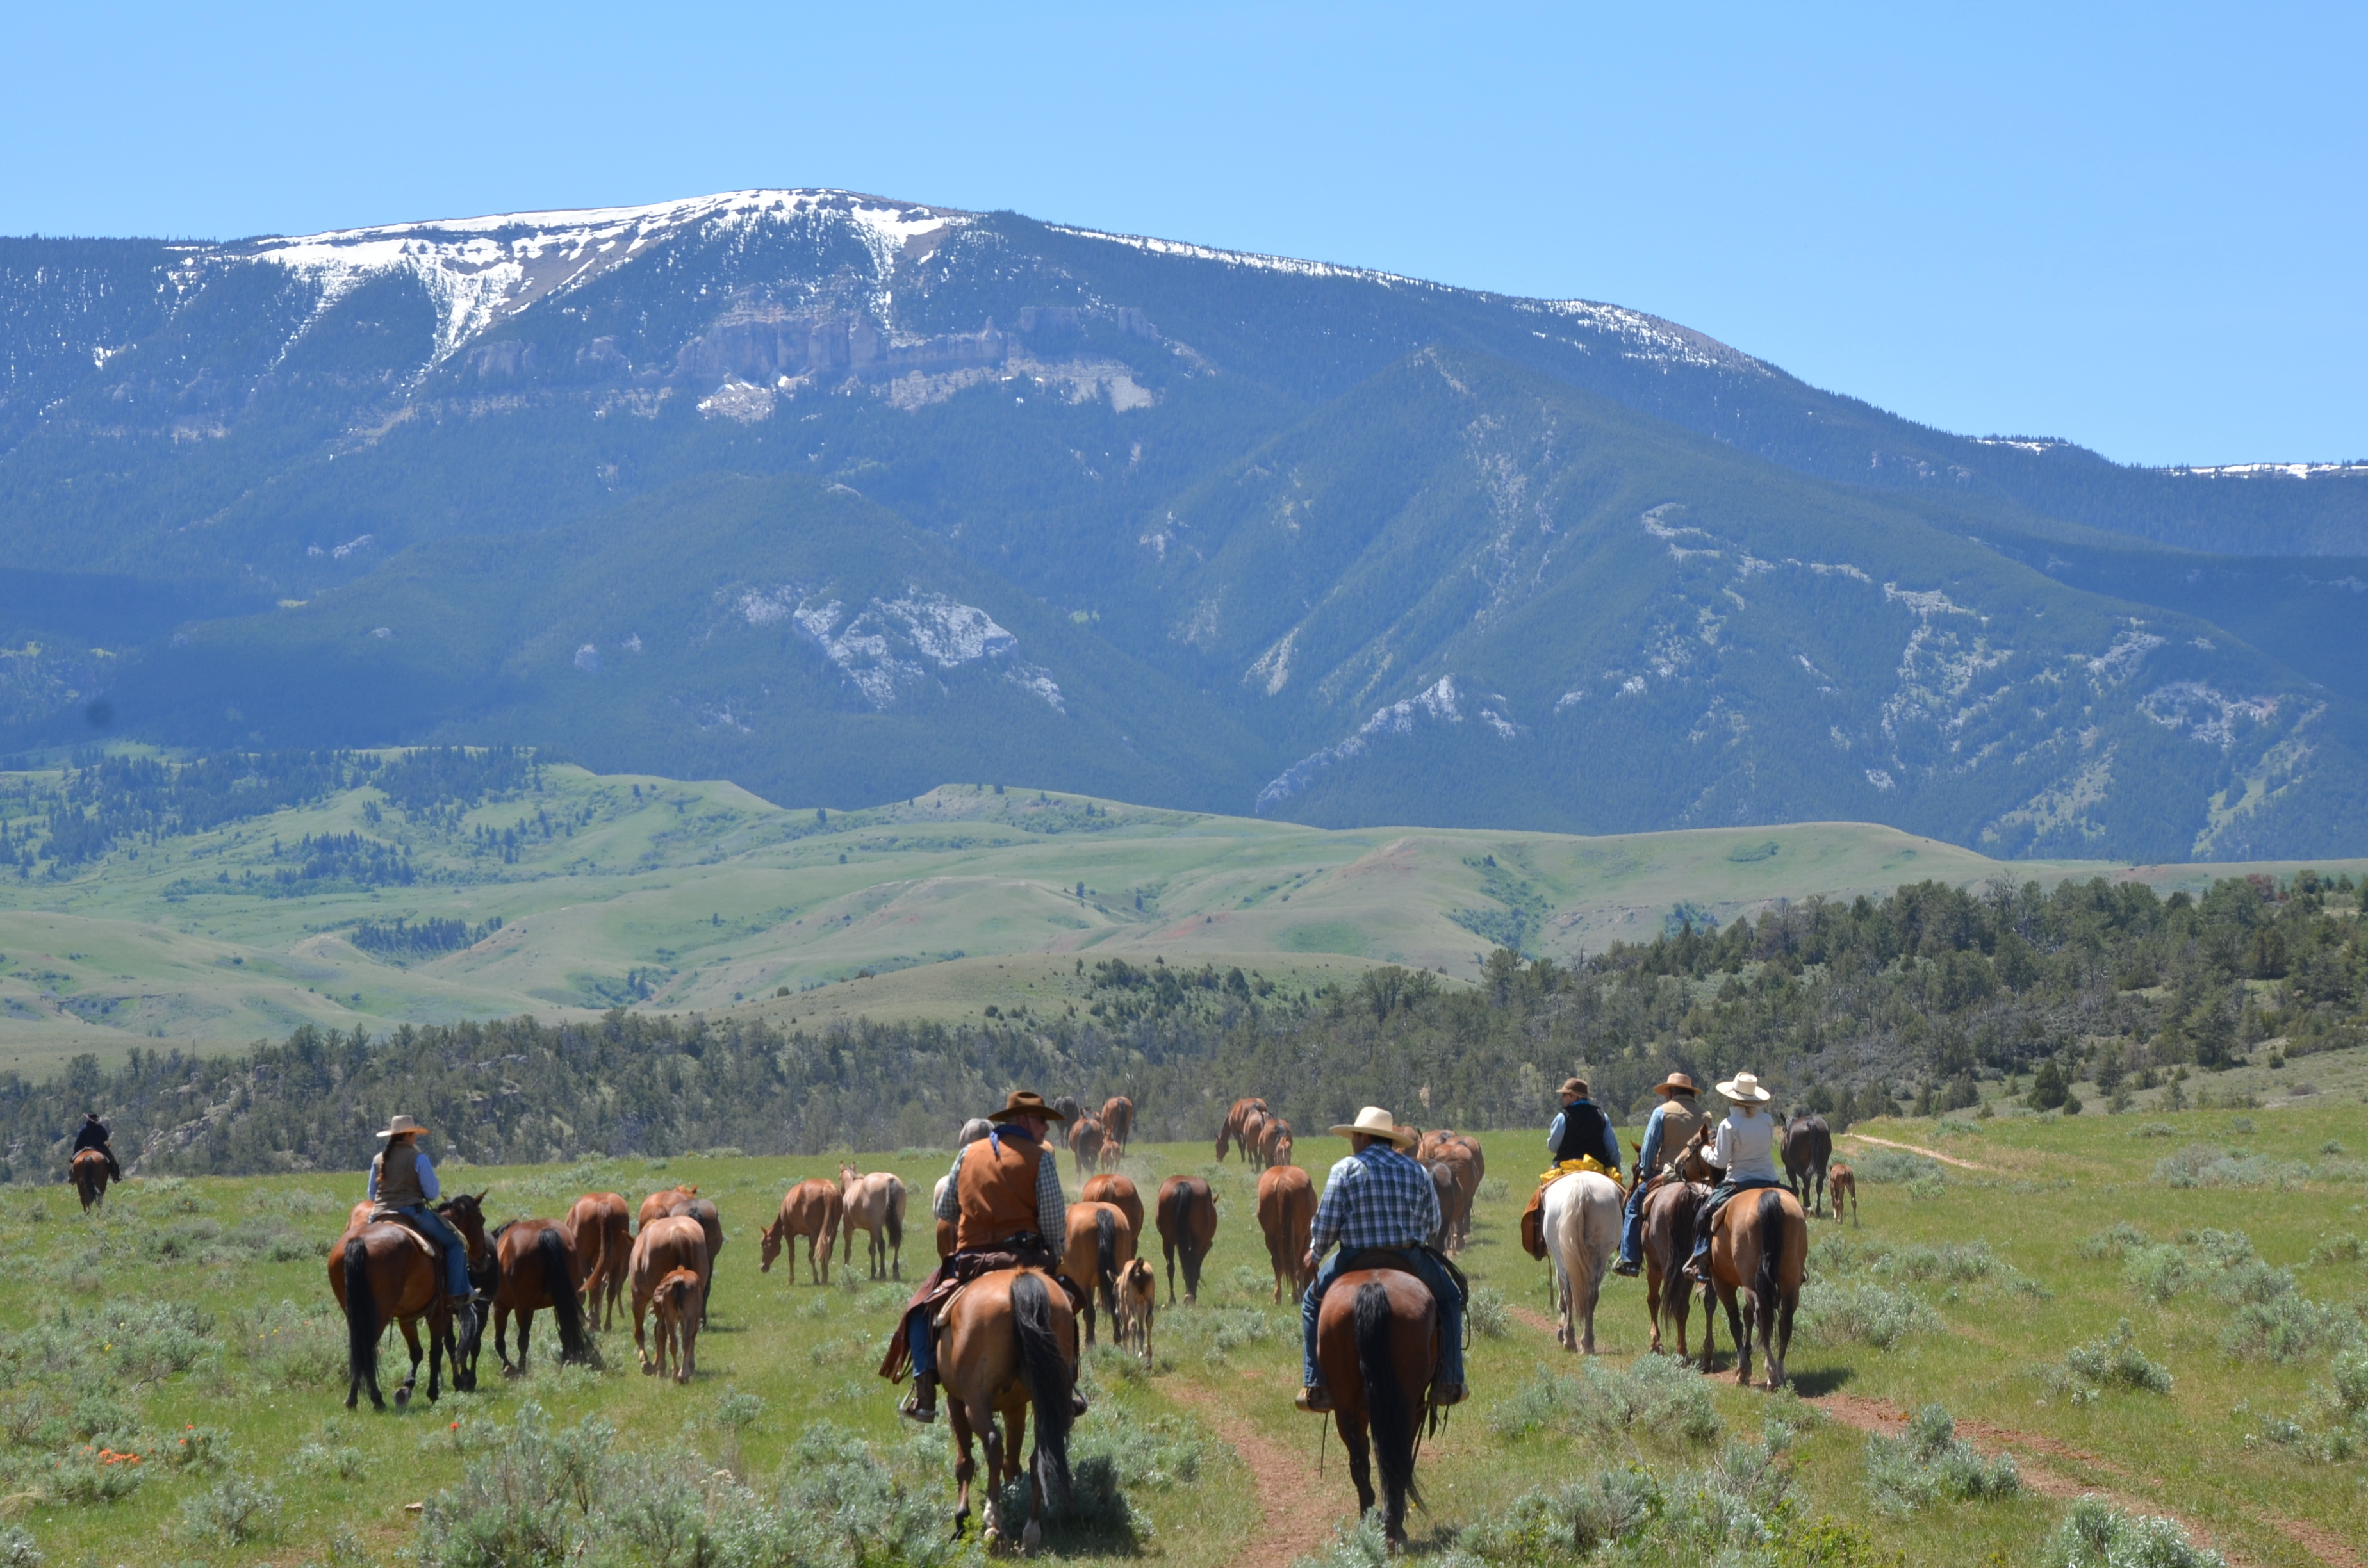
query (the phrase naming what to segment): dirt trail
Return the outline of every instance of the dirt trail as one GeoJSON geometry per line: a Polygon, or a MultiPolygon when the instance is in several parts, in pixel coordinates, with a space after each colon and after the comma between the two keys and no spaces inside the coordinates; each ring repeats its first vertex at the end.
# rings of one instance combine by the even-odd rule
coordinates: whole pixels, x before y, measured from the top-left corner
{"type": "Polygon", "coordinates": [[[1188,1407],[1238,1454],[1250,1472],[1263,1517],[1257,1531],[1230,1563],[1228,1568],[1281,1568],[1320,1551],[1329,1539],[1335,1519],[1345,1520],[1353,1510],[1339,1505],[1354,1501],[1338,1472],[1326,1486],[1307,1453],[1293,1453],[1237,1414],[1218,1392],[1179,1380],[1162,1381],[1162,1391],[1188,1407]]]}
{"type": "Polygon", "coordinates": [[[1840,1138],[1854,1139],[1869,1143],[1917,1153],[1951,1166],[1975,1171],[1996,1172],[1996,1167],[1963,1159],[1926,1147],[1851,1131],[1839,1134],[1840,1138]]]}

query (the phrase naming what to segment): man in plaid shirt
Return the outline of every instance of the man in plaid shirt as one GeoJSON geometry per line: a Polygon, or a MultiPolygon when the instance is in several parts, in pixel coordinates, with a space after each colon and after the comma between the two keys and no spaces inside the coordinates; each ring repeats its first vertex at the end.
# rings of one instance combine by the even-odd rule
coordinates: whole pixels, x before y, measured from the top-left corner
{"type": "Polygon", "coordinates": [[[1316,1272],[1303,1303],[1304,1376],[1298,1408],[1314,1413],[1333,1409],[1316,1358],[1317,1325],[1323,1296],[1348,1259],[1368,1250],[1395,1253],[1401,1267],[1429,1286],[1439,1307],[1442,1353],[1431,1396],[1434,1405],[1452,1405],[1464,1398],[1462,1345],[1463,1295],[1453,1278],[1424,1244],[1440,1222],[1437,1194],[1429,1171],[1403,1151],[1415,1142],[1384,1108],[1367,1107],[1353,1123],[1334,1126],[1331,1132],[1349,1138],[1352,1153],[1333,1166],[1313,1222],[1304,1267],[1316,1272]]]}

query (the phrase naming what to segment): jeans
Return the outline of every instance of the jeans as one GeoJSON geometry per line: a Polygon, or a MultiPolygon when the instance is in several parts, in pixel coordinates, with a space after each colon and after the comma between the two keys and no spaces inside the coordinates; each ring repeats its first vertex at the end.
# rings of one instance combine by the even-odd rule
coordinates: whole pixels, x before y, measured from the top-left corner
{"type": "MultiPolygon", "coordinates": [[[[1409,1269],[1429,1288],[1438,1303],[1441,1340],[1441,1355],[1436,1380],[1441,1385],[1461,1385],[1463,1381],[1462,1329],[1464,1303],[1453,1279],[1429,1253],[1416,1246],[1391,1253],[1406,1261],[1409,1269]]],[[[1342,1271],[1343,1253],[1336,1249],[1322,1261],[1313,1284],[1303,1301],[1304,1387],[1321,1387],[1323,1380],[1316,1354],[1318,1319],[1324,1293],[1342,1271]]]]}
{"type": "Polygon", "coordinates": [[[1706,1259],[1710,1251],[1716,1216],[1729,1199],[1745,1190],[1782,1187],[1785,1184],[1780,1180],[1764,1178],[1748,1178],[1738,1181],[1724,1181],[1713,1189],[1698,1215],[1695,1250],[1691,1256],[1698,1262],[1706,1259]]]}
{"type": "Polygon", "coordinates": [[[1640,1172],[1630,1190],[1624,1207],[1624,1218],[1619,1249],[1619,1259],[1625,1264],[1633,1266],[1641,1264],[1643,1220],[1643,1208],[1647,1180],[1645,1175],[1640,1172]]]}
{"type": "Polygon", "coordinates": [[[446,1276],[448,1296],[467,1298],[474,1293],[469,1278],[466,1244],[457,1231],[439,1213],[423,1204],[400,1210],[438,1243],[446,1276]]]}
{"type": "Polygon", "coordinates": [[[908,1327],[909,1369],[916,1377],[934,1375],[934,1333],[931,1313],[916,1312],[912,1315],[908,1327]]]}

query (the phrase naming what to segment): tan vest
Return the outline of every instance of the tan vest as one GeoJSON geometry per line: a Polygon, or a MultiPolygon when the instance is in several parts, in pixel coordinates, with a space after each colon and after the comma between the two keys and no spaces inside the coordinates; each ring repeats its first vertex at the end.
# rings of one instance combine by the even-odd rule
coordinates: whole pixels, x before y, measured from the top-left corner
{"type": "Polygon", "coordinates": [[[1662,1135],[1658,1153],[1664,1166],[1674,1162],[1687,1144],[1702,1128],[1712,1124],[1712,1118],[1686,1096],[1673,1095],[1665,1097],[1666,1109],[1659,1112],[1662,1119],[1662,1135]]]}
{"type": "MultiPolygon", "coordinates": [[[[1019,1233],[1038,1230],[1037,1188],[1039,1162],[1047,1155],[1045,1145],[1023,1136],[1000,1135],[977,1140],[966,1148],[957,1178],[958,1219],[956,1228],[956,1248],[964,1251],[996,1245],[1019,1233]]],[[[1066,1238],[1048,1236],[1047,1242],[1057,1250],[1066,1238]]]]}
{"type": "Polygon", "coordinates": [[[390,1168],[385,1151],[375,1157],[372,1165],[379,1204],[390,1208],[425,1207],[427,1200],[417,1169],[418,1150],[407,1140],[400,1149],[401,1157],[390,1168]]]}

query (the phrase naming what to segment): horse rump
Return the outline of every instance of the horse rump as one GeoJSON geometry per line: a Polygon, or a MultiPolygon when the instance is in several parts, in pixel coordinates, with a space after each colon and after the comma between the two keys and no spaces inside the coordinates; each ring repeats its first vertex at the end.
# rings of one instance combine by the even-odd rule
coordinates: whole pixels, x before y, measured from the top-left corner
{"type": "Polygon", "coordinates": [[[1014,1278],[1009,1295],[1023,1373],[1035,1415],[1035,1448],[1032,1460],[1045,1512],[1057,1513],[1065,1509],[1071,1483],[1067,1446],[1073,1420],[1071,1403],[1072,1376],[1053,1325],[1050,1298],[1042,1277],[1024,1270],[1014,1278]]]}
{"type": "Polygon", "coordinates": [[[551,1305],[560,1334],[563,1363],[598,1363],[598,1356],[586,1335],[566,1242],[555,1227],[542,1231],[536,1242],[536,1254],[541,1267],[543,1289],[551,1305]]]}
{"type": "Polygon", "coordinates": [[[1375,1458],[1381,1475],[1386,1518],[1403,1518],[1402,1498],[1426,1507],[1414,1478],[1417,1416],[1410,1393],[1398,1378],[1393,1357],[1393,1311],[1388,1287],[1379,1280],[1370,1279],[1360,1286],[1353,1306],[1353,1337],[1375,1458]]]}

